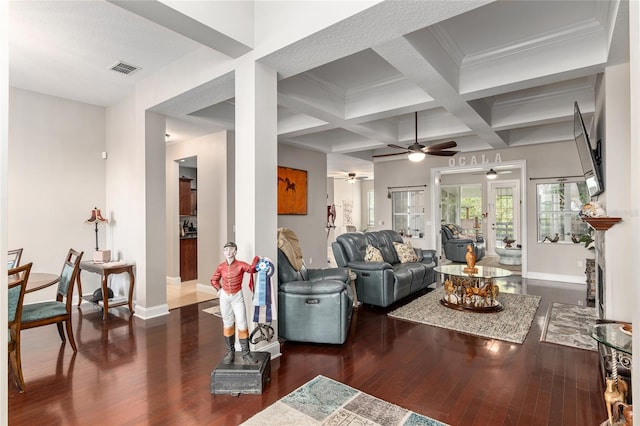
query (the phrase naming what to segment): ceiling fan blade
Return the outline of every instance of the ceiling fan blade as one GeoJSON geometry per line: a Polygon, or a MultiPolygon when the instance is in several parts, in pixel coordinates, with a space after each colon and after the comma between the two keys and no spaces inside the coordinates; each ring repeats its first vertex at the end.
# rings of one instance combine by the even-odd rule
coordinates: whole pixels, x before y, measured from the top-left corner
{"type": "Polygon", "coordinates": [[[456,147],[457,143],[454,141],[449,141],[428,146],[423,149],[424,152],[428,152],[440,150],[444,150],[456,147]]]}
{"type": "Polygon", "coordinates": [[[400,155],[405,155],[409,152],[407,151],[403,152],[386,154],[373,155],[372,157],[374,158],[383,157],[393,156],[400,155]]]}
{"type": "Polygon", "coordinates": [[[407,151],[406,150],[408,149],[405,147],[394,144],[388,144],[387,146],[391,148],[399,149],[407,151]]]}
{"type": "Polygon", "coordinates": [[[427,151],[426,153],[427,155],[440,156],[453,156],[459,152],[460,151],[427,151]]]}

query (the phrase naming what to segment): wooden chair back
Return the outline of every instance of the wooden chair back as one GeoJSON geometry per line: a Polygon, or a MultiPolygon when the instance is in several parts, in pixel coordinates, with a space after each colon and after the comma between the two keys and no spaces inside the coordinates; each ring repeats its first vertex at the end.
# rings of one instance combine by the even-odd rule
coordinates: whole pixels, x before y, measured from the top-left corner
{"type": "Polygon", "coordinates": [[[23,248],[19,248],[17,249],[9,250],[8,253],[8,260],[7,269],[11,269],[16,268],[21,265],[20,264],[21,257],[23,250],[23,248]]]}
{"type": "Polygon", "coordinates": [[[62,325],[65,325],[67,336],[74,352],[78,352],[73,335],[71,318],[72,306],[73,287],[79,272],[79,268],[83,253],[70,248],[63,264],[58,284],[56,297],[56,301],[47,301],[30,304],[23,309],[22,316],[22,322],[20,326],[22,330],[28,329],[51,324],[57,324],[60,337],[64,343],[66,340],[62,325]]]}
{"type": "Polygon", "coordinates": [[[8,347],[8,354],[16,385],[21,392],[24,391],[25,386],[22,372],[20,350],[20,330],[24,296],[32,265],[32,262],[25,265],[8,270],[9,279],[8,290],[8,332],[9,336],[8,347]]]}

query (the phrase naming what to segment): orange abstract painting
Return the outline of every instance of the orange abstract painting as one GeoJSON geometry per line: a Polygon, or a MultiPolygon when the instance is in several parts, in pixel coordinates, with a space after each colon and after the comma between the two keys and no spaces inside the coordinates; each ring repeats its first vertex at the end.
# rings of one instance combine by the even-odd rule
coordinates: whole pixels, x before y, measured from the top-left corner
{"type": "Polygon", "coordinates": [[[278,214],[283,215],[307,215],[307,171],[283,167],[278,167],[278,214]]]}

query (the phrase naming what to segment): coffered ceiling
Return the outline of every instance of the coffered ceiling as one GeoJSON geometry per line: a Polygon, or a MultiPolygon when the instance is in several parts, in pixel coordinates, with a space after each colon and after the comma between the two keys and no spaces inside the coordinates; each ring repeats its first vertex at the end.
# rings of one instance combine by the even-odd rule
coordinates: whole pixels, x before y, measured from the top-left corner
{"type": "MultiPolygon", "coordinates": [[[[373,177],[372,154],[398,152],[387,144],[407,146],[416,140],[414,114],[418,112],[417,140],[425,145],[452,140],[457,141],[459,151],[489,150],[573,139],[573,102],[577,100],[588,119],[593,114],[596,76],[608,66],[628,61],[627,2],[610,1],[511,1],[450,2],[434,1],[383,1],[359,14],[258,59],[278,71],[278,136],[281,143],[328,153],[328,175],[342,177],[350,172],[373,177]]],[[[144,5],[157,2],[137,2],[135,11],[124,1],[10,1],[10,82],[12,86],[106,107],[126,97],[140,81],[203,46],[191,32],[181,30],[145,10],[144,5]],[[126,78],[106,69],[119,60],[141,67],[126,78]]],[[[167,131],[177,141],[235,126],[232,73],[156,107],[157,111],[168,114],[167,131]]],[[[227,56],[241,56],[244,46],[223,40],[218,51],[227,56]]],[[[218,33],[213,32],[207,46],[215,50],[218,33]]],[[[407,161],[405,156],[393,156],[375,161],[407,161]]]]}

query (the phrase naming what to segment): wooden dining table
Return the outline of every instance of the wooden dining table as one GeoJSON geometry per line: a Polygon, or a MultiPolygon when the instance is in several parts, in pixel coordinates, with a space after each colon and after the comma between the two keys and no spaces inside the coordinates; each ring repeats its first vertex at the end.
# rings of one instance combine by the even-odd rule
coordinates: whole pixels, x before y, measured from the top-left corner
{"type": "Polygon", "coordinates": [[[45,273],[33,272],[35,273],[30,273],[26,288],[24,293],[29,293],[33,292],[49,287],[58,283],[61,277],[57,274],[49,273],[45,273]]]}

